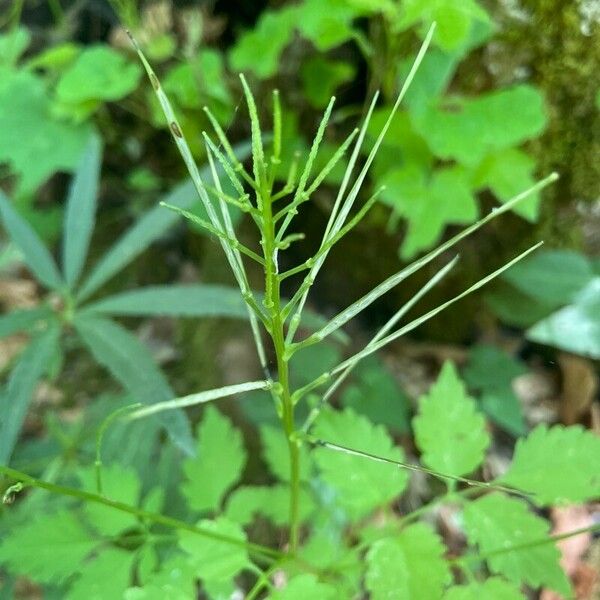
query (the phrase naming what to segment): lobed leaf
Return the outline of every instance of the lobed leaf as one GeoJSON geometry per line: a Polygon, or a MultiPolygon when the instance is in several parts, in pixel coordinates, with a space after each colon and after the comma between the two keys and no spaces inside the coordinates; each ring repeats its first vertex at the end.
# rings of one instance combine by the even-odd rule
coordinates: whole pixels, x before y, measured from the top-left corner
{"type": "Polygon", "coordinates": [[[496,577],[492,577],[483,582],[474,582],[466,585],[454,586],[448,589],[443,597],[443,600],[478,600],[482,599],[491,600],[526,600],[525,596],[517,587],[503,579],[496,577]]]}

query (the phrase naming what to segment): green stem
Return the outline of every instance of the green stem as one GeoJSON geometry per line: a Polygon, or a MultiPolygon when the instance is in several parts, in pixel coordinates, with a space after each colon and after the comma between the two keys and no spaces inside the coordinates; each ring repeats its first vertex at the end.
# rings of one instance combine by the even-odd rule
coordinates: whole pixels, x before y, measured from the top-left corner
{"type": "Polygon", "coordinates": [[[25,486],[38,488],[65,496],[73,497],[84,501],[103,505],[114,509],[170,528],[189,531],[198,535],[244,548],[248,551],[268,560],[279,560],[286,555],[273,549],[260,545],[244,541],[237,538],[217,533],[165,515],[151,512],[83,490],[58,485],[37,479],[26,474],[8,467],[0,466],[0,473],[13,480],[22,482],[25,486]]]}

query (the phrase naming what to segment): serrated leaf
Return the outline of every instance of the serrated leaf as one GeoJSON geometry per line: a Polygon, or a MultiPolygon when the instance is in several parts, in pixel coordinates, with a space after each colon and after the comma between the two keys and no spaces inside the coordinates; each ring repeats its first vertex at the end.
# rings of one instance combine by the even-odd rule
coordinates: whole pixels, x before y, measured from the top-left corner
{"type": "Polygon", "coordinates": [[[481,583],[477,582],[471,583],[467,585],[454,586],[447,590],[442,600],[526,600],[526,598],[517,587],[506,581],[500,578],[492,577],[481,583]]]}
{"type": "MultiPolygon", "coordinates": [[[[404,491],[408,481],[408,473],[397,468],[360,457],[317,447],[313,454],[324,481],[335,490],[337,504],[346,510],[350,518],[359,519],[378,507],[390,502],[404,491]]],[[[379,456],[400,461],[404,461],[404,454],[401,448],[395,447],[387,431],[381,426],[372,425],[365,417],[358,415],[351,409],[345,409],[342,413],[331,410],[323,411],[314,428],[315,435],[323,440],[379,456]]]]}
{"type": "Polygon", "coordinates": [[[399,535],[379,540],[372,544],[367,554],[366,588],[371,592],[370,599],[375,600],[419,600],[423,598],[432,599],[441,598],[443,589],[452,580],[449,566],[442,556],[446,550],[440,538],[425,524],[418,523],[404,528],[399,535]]]}
{"type": "MultiPolygon", "coordinates": [[[[196,575],[202,580],[212,582],[221,582],[230,580],[251,564],[246,549],[242,546],[234,545],[230,543],[212,539],[185,531],[179,531],[179,545],[189,556],[189,561],[196,575]]],[[[202,529],[246,541],[246,537],[240,526],[223,517],[212,520],[201,520],[196,524],[202,529]]]]}
{"type": "Polygon", "coordinates": [[[0,563],[4,564],[9,571],[16,574],[29,577],[38,583],[57,584],[63,582],[76,571],[81,563],[97,545],[98,541],[92,537],[79,521],[73,512],[62,511],[51,514],[45,514],[24,523],[3,537],[0,547],[0,563]]]}
{"type": "MultiPolygon", "coordinates": [[[[469,543],[477,546],[483,555],[527,543],[543,540],[548,537],[550,526],[548,522],[532,513],[525,502],[519,499],[508,497],[500,493],[492,493],[466,505],[464,512],[464,524],[469,543]]],[[[502,575],[517,585],[525,583],[535,588],[546,586],[566,596],[570,596],[570,583],[559,564],[560,553],[553,543],[548,543],[496,554],[490,554],[486,561],[491,571],[502,575]]]]}
{"type": "Polygon", "coordinates": [[[0,190],[0,214],[2,222],[12,241],[21,252],[25,261],[38,280],[47,287],[54,289],[61,287],[63,283],[55,263],[48,250],[28,222],[17,213],[11,204],[10,200],[0,190]]]}
{"type": "Polygon", "coordinates": [[[408,220],[408,230],[400,251],[404,258],[411,257],[420,250],[430,247],[440,238],[445,226],[450,223],[468,224],[478,219],[478,210],[476,201],[465,171],[459,167],[449,167],[436,170],[428,180],[425,171],[416,165],[410,165],[406,167],[390,171],[381,181],[386,187],[380,197],[408,220]]]}
{"type": "Polygon", "coordinates": [[[153,286],[125,292],[108,297],[85,307],[86,312],[103,313],[124,316],[145,316],[149,315],[194,317],[205,316],[216,316],[248,319],[248,313],[247,306],[237,288],[215,285],[170,285],[166,286],[153,286]]]}
{"type": "Polygon", "coordinates": [[[57,323],[50,323],[49,327],[31,341],[19,358],[9,377],[8,382],[0,389],[0,464],[8,464],[18,437],[30,403],[37,384],[48,368],[58,348],[60,329],[57,323]]]}
{"type": "Polygon", "coordinates": [[[101,162],[101,142],[97,136],[93,135],[85,149],[80,163],[77,169],[69,191],[65,213],[62,263],[65,280],[68,286],[73,287],[80,275],[86,258],[94,224],[101,162]]]}
{"type": "MultiPolygon", "coordinates": [[[[290,477],[290,464],[288,444],[287,439],[281,429],[267,425],[260,426],[260,434],[262,445],[262,456],[268,466],[271,473],[281,481],[289,481],[290,477]]],[[[305,481],[309,480],[311,467],[310,458],[305,448],[303,445],[300,449],[300,480],[305,481]]]]}
{"type": "Polygon", "coordinates": [[[158,572],[151,575],[143,587],[132,587],[125,592],[124,600],[189,600],[195,596],[197,592],[193,569],[185,556],[177,555],[164,562],[158,572]]]}
{"type": "Polygon", "coordinates": [[[416,442],[422,453],[422,460],[429,467],[442,473],[458,476],[470,473],[481,464],[491,439],[485,428],[485,418],[477,411],[475,403],[467,394],[465,388],[452,363],[446,361],[437,380],[427,395],[419,400],[419,414],[413,420],[416,442]]]}
{"type": "Polygon", "coordinates": [[[549,428],[543,424],[533,430],[527,437],[518,441],[510,468],[501,480],[507,484],[535,494],[531,499],[539,505],[547,505],[571,502],[576,503],[600,497],[600,438],[590,431],[586,431],[579,426],[566,427],[556,426],[549,428]]]}
{"type": "Polygon", "coordinates": [[[234,428],[229,420],[213,407],[208,407],[200,424],[197,431],[197,457],[187,459],[184,464],[184,472],[187,479],[182,486],[182,490],[191,509],[199,511],[214,511],[218,510],[227,491],[240,479],[247,457],[240,431],[234,428]]]}
{"type": "Polygon", "coordinates": [[[427,141],[432,151],[441,158],[447,159],[452,158],[466,165],[475,166],[488,154],[519,144],[526,140],[539,135],[545,128],[547,117],[542,96],[536,88],[526,85],[520,85],[468,99],[464,98],[453,98],[444,100],[440,107],[431,107],[411,114],[415,128],[427,141]],[[518,111],[514,110],[515,105],[522,108],[518,111]]]}
{"type": "MultiPolygon", "coordinates": [[[[173,399],[175,394],[162,373],[155,364],[151,354],[138,339],[116,323],[98,316],[78,315],[74,321],[75,328],[98,362],[107,368],[110,372],[131,394],[136,402],[152,404],[173,399]]],[[[186,415],[179,410],[171,410],[160,414],[159,419],[169,434],[173,442],[189,454],[194,454],[194,445],[186,415]]]]}
{"type": "MultiPolygon", "coordinates": [[[[141,482],[134,471],[117,464],[103,466],[101,470],[102,490],[102,495],[108,499],[121,502],[134,507],[138,506],[140,498],[141,482]]],[[[134,515],[113,509],[109,507],[94,503],[87,503],[84,507],[84,511],[91,525],[101,534],[112,537],[138,525],[138,520],[134,515]]],[[[79,471],[79,476],[83,489],[93,493],[97,493],[96,484],[96,470],[91,468],[79,471]]]]}
{"type": "Polygon", "coordinates": [[[297,11],[295,7],[287,7],[277,11],[267,11],[263,12],[257,24],[250,30],[242,34],[238,39],[229,56],[231,67],[237,71],[251,70],[258,78],[265,79],[275,74],[281,53],[291,38],[297,16],[297,11]]]}
{"type": "Polygon", "coordinates": [[[268,600],[305,600],[309,599],[330,600],[335,600],[339,598],[338,591],[335,587],[325,583],[319,582],[317,578],[311,574],[298,575],[289,580],[283,589],[276,590],[268,596],[268,600]]]}
{"type": "Polygon", "coordinates": [[[19,176],[16,192],[17,196],[30,194],[51,175],[57,171],[64,170],[71,171],[76,167],[86,143],[93,129],[89,123],[77,125],[58,120],[51,112],[51,101],[47,93],[44,81],[30,72],[23,70],[9,72],[0,67],[0,138],[0,162],[7,162],[12,172],[19,176]]]}
{"type": "Polygon", "coordinates": [[[132,574],[133,561],[135,556],[133,553],[110,547],[103,550],[83,566],[81,574],[70,588],[64,600],[104,600],[110,598],[122,598],[125,591],[129,585],[132,574]]]}
{"type": "Polygon", "coordinates": [[[595,277],[578,294],[571,305],[567,306],[552,314],[536,324],[527,331],[526,335],[529,340],[559,348],[596,359],[600,358],[600,277],[595,277]]]}
{"type": "MultiPolygon", "coordinates": [[[[232,493],[228,500],[224,515],[233,522],[246,526],[251,523],[256,515],[261,515],[269,519],[277,526],[282,526],[289,523],[290,507],[290,492],[288,484],[269,486],[241,486],[232,493]]],[[[302,523],[309,518],[315,509],[315,505],[312,497],[305,488],[300,488],[299,497],[299,518],[302,523]]]]}

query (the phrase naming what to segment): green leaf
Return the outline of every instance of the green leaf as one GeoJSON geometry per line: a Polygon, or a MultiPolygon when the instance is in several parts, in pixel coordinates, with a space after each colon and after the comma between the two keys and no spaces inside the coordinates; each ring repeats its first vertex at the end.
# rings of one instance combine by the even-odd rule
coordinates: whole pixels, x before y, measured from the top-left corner
{"type": "MultiPolygon", "coordinates": [[[[509,148],[487,156],[477,168],[474,177],[474,184],[478,187],[488,187],[503,202],[508,201],[522,190],[531,187],[535,182],[533,175],[536,164],[534,159],[524,152],[515,148],[509,148]]],[[[533,221],[537,220],[540,194],[536,193],[515,207],[514,212],[527,219],[533,221]]]]}
{"type": "Polygon", "coordinates": [[[478,545],[480,553],[484,555],[490,553],[486,561],[491,571],[502,575],[517,585],[525,583],[535,588],[547,586],[565,596],[570,596],[570,582],[559,565],[560,553],[552,542],[511,551],[507,550],[512,547],[548,538],[550,526],[548,522],[532,513],[525,502],[499,493],[493,493],[467,504],[464,510],[464,523],[469,544],[478,545]],[[497,554],[491,554],[500,550],[504,551],[497,554]]]}
{"type": "MultiPolygon", "coordinates": [[[[151,354],[139,340],[122,327],[107,319],[85,315],[78,315],[74,321],[75,328],[97,361],[102,365],[129,391],[136,401],[146,404],[152,404],[173,399],[176,395],[162,373],[155,364],[151,354]]],[[[189,454],[194,454],[194,445],[187,419],[183,412],[175,409],[160,414],[159,418],[174,443],[189,454]]]]}
{"type": "Polygon", "coordinates": [[[0,36],[0,65],[5,66],[14,66],[19,58],[30,44],[31,36],[28,29],[18,26],[0,36]]]}
{"type": "Polygon", "coordinates": [[[32,329],[39,323],[48,319],[52,314],[51,309],[47,306],[42,306],[34,308],[14,310],[5,315],[0,316],[0,338],[6,337],[18,332],[25,331],[32,329]]]}
{"type": "Polygon", "coordinates": [[[410,165],[405,168],[390,171],[381,181],[387,187],[381,194],[382,199],[392,206],[398,213],[408,220],[408,231],[402,245],[401,256],[407,259],[418,252],[435,244],[440,238],[446,224],[451,223],[470,224],[478,218],[478,208],[466,173],[461,167],[449,167],[436,170],[427,182],[424,171],[414,165],[410,165]]]}
{"type": "Polygon", "coordinates": [[[53,289],[60,288],[63,284],[62,280],[55,263],[49,252],[31,226],[15,211],[8,198],[0,190],[0,214],[4,226],[13,242],[20,250],[26,263],[39,281],[46,286],[53,289]]]}
{"type": "Polygon", "coordinates": [[[251,70],[258,78],[265,79],[271,77],[276,73],[279,59],[282,52],[289,42],[293,32],[298,12],[295,7],[288,7],[275,11],[264,11],[254,28],[242,34],[229,54],[230,65],[235,71],[242,71],[251,70]]]}
{"type": "Polygon", "coordinates": [[[457,97],[444,99],[439,106],[432,106],[411,114],[415,128],[427,141],[432,151],[442,159],[454,159],[466,165],[473,166],[479,164],[486,155],[519,144],[540,134],[545,128],[547,117],[542,96],[536,88],[526,85],[519,85],[471,98],[463,98],[457,97]],[[514,106],[520,106],[519,112],[514,110],[514,106]]]}
{"type": "Polygon", "coordinates": [[[64,600],[102,600],[110,598],[122,598],[125,591],[129,585],[132,574],[133,561],[135,556],[133,553],[110,547],[103,550],[95,557],[84,565],[81,574],[70,588],[64,600]]]}
{"type": "Polygon", "coordinates": [[[374,424],[383,425],[395,432],[408,433],[410,426],[409,416],[410,408],[409,399],[399,387],[393,376],[377,358],[370,357],[358,365],[354,372],[355,383],[345,389],[341,399],[343,406],[352,408],[356,412],[365,416],[374,424]]]}
{"type": "Polygon", "coordinates": [[[334,94],[337,87],[353,78],[355,74],[355,66],[346,62],[329,60],[320,55],[316,55],[309,58],[302,66],[300,70],[300,74],[306,99],[316,108],[325,108],[334,94]]]}
{"type": "Polygon", "coordinates": [[[70,171],[75,168],[92,131],[90,124],[76,125],[59,120],[51,112],[51,104],[44,81],[33,74],[23,70],[11,73],[0,67],[0,138],[0,162],[7,162],[12,172],[20,178],[17,185],[16,196],[29,195],[53,173],[62,170],[70,171]]]}
{"type": "MultiPolygon", "coordinates": [[[[290,474],[290,468],[288,442],[283,431],[279,428],[267,425],[260,426],[260,436],[263,449],[262,456],[268,466],[271,473],[282,482],[289,482],[290,474]]],[[[307,482],[310,477],[311,464],[309,455],[304,446],[300,446],[300,479],[307,482]]]]}
{"type": "MultiPolygon", "coordinates": [[[[225,582],[230,580],[243,570],[251,565],[246,549],[242,546],[238,546],[227,542],[212,539],[185,531],[179,531],[179,546],[189,555],[190,563],[196,575],[204,581],[213,582],[225,582]]],[[[198,527],[216,533],[238,539],[242,542],[246,542],[246,537],[240,526],[233,523],[222,516],[214,520],[202,520],[197,523],[198,527]]]]}
{"type": "Polygon", "coordinates": [[[73,512],[67,510],[50,514],[43,514],[25,522],[3,537],[0,547],[0,562],[12,573],[28,577],[39,583],[56,584],[63,582],[77,571],[81,563],[98,544],[81,524],[73,512]]]}
{"type": "Polygon", "coordinates": [[[527,429],[520,400],[510,386],[505,388],[486,392],[481,395],[480,402],[481,410],[493,421],[504,430],[515,436],[521,436],[525,434],[527,429]]]}
{"type": "Polygon", "coordinates": [[[547,316],[557,307],[535,300],[516,289],[512,286],[505,282],[500,281],[496,283],[494,290],[486,293],[484,297],[486,302],[495,315],[503,322],[516,327],[525,328],[530,326],[547,316]]]}
{"type": "Polygon", "coordinates": [[[596,359],[600,359],[600,277],[595,277],[577,296],[572,304],[552,314],[529,329],[526,334],[527,339],[540,343],[549,345],[596,359]]]}
{"type": "MultiPolygon", "coordinates": [[[[257,514],[270,519],[276,526],[283,526],[289,523],[290,507],[290,490],[287,484],[270,486],[241,486],[232,493],[228,500],[224,515],[232,521],[244,526],[250,525],[257,514]]],[[[312,497],[305,488],[301,488],[299,496],[299,514],[300,522],[305,522],[314,513],[315,505],[312,497]]]]}
{"type": "Polygon", "coordinates": [[[459,378],[453,363],[445,362],[438,379],[427,395],[419,400],[419,415],[413,419],[416,443],[422,452],[422,460],[428,467],[449,475],[460,476],[473,472],[482,462],[490,442],[490,437],[485,427],[485,419],[477,410],[474,401],[467,395],[464,385],[459,378]]]}
{"type": "Polygon", "coordinates": [[[319,51],[325,52],[355,37],[355,31],[352,26],[352,20],[362,12],[346,1],[334,0],[305,0],[300,8],[296,24],[301,33],[311,41],[319,51]]]}
{"type": "Polygon", "coordinates": [[[37,384],[46,371],[58,349],[59,336],[60,332],[58,324],[52,322],[45,331],[34,338],[22,353],[10,375],[8,381],[1,391],[0,400],[0,464],[8,464],[37,384]]]}
{"type": "Polygon", "coordinates": [[[483,582],[474,582],[467,585],[454,586],[447,590],[442,600],[526,600],[526,598],[517,587],[506,581],[497,577],[492,577],[483,582]]]}
{"type": "MultiPolygon", "coordinates": [[[[140,499],[141,483],[135,472],[131,469],[117,464],[103,466],[101,471],[102,495],[111,500],[137,507],[140,499]]],[[[109,507],[94,503],[87,503],[84,507],[84,511],[91,525],[101,534],[112,537],[137,526],[138,521],[135,515],[116,510],[109,507]]],[[[89,492],[97,493],[96,484],[96,471],[92,468],[79,471],[79,477],[83,489],[89,492]]]]}
{"type": "Polygon", "coordinates": [[[101,143],[99,138],[93,134],[85,150],[70,187],[65,214],[62,263],[65,280],[68,286],[72,288],[78,280],[85,262],[94,225],[101,161],[101,143]]]}
{"type": "Polygon", "coordinates": [[[162,564],[160,570],[149,577],[148,581],[144,583],[144,587],[131,587],[125,593],[124,600],[189,600],[197,595],[196,583],[192,568],[183,556],[176,555],[162,564]]]}
{"type": "MultiPolygon", "coordinates": [[[[313,454],[324,481],[335,490],[338,505],[347,511],[349,517],[356,520],[366,515],[376,508],[390,502],[404,491],[408,482],[408,473],[397,468],[363,458],[318,447],[313,454]]],[[[404,454],[401,448],[395,447],[387,431],[381,426],[374,425],[350,409],[345,409],[342,413],[331,410],[323,411],[314,428],[315,435],[325,441],[399,461],[404,461],[404,454]]]]}
{"type": "Polygon", "coordinates": [[[549,306],[557,308],[574,300],[579,292],[594,279],[593,267],[584,255],[572,251],[562,250],[549,250],[536,253],[503,274],[502,278],[523,293],[532,298],[540,301],[549,306]]]}
{"type": "Polygon", "coordinates": [[[443,589],[451,580],[451,573],[448,565],[443,556],[446,550],[440,538],[425,524],[418,523],[407,527],[399,535],[379,540],[373,543],[367,554],[367,568],[365,584],[370,593],[371,600],[416,600],[441,598],[443,589]]]}
{"type": "Polygon", "coordinates": [[[203,419],[197,430],[197,452],[194,458],[187,459],[184,463],[184,471],[187,481],[182,485],[182,490],[191,509],[198,511],[217,511],[221,505],[224,495],[240,478],[247,459],[247,455],[243,445],[243,439],[240,431],[234,428],[229,420],[225,417],[214,407],[208,407],[204,413],[203,419]]]}
{"type": "Polygon", "coordinates": [[[506,352],[492,345],[478,344],[471,347],[469,351],[468,363],[463,373],[464,378],[469,387],[475,390],[497,390],[510,386],[514,379],[529,372],[524,364],[506,352]]]}
{"type": "Polygon", "coordinates": [[[328,584],[319,582],[315,576],[311,574],[304,574],[296,576],[289,580],[283,589],[276,590],[268,596],[268,600],[305,600],[309,599],[328,600],[335,600],[340,597],[336,588],[328,584]]]}
{"type": "Polygon", "coordinates": [[[74,114],[78,120],[82,120],[95,110],[102,101],[113,101],[121,99],[137,88],[142,72],[141,67],[136,63],[131,63],[120,53],[106,45],[97,45],[86,48],[63,74],[56,87],[56,97],[59,104],[59,111],[63,114],[74,114]]]}
{"type": "Polygon", "coordinates": [[[216,285],[181,285],[153,286],[125,292],[105,298],[85,307],[86,312],[101,313],[126,316],[145,316],[149,315],[193,317],[214,316],[248,319],[248,311],[239,289],[216,285]]]}
{"type": "Polygon", "coordinates": [[[37,54],[27,61],[26,66],[30,69],[42,69],[55,72],[61,71],[67,67],[77,56],[81,51],[81,47],[72,42],[64,42],[46,49],[37,54]]]}
{"type": "Polygon", "coordinates": [[[508,471],[500,480],[519,489],[534,493],[532,500],[540,505],[583,502],[600,496],[600,438],[593,433],[578,426],[567,427],[556,426],[549,428],[540,424],[524,439],[520,439],[517,443],[512,463],[508,471]]]}

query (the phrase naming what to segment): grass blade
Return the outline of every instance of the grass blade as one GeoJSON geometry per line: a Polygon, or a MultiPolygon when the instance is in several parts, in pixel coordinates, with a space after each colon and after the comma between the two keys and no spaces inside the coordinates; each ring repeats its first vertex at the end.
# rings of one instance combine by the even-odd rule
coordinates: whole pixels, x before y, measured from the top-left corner
{"type": "Polygon", "coordinates": [[[137,410],[129,415],[128,419],[137,419],[149,416],[160,412],[194,406],[222,398],[247,392],[257,390],[270,390],[273,383],[267,380],[243,383],[227,386],[220,388],[197,393],[167,401],[162,402],[137,410]]]}
{"type": "Polygon", "coordinates": [[[64,220],[64,230],[62,259],[63,273],[68,286],[71,290],[79,278],[85,262],[94,225],[102,154],[101,141],[96,135],[92,135],[79,164],[69,190],[64,220]]]}

